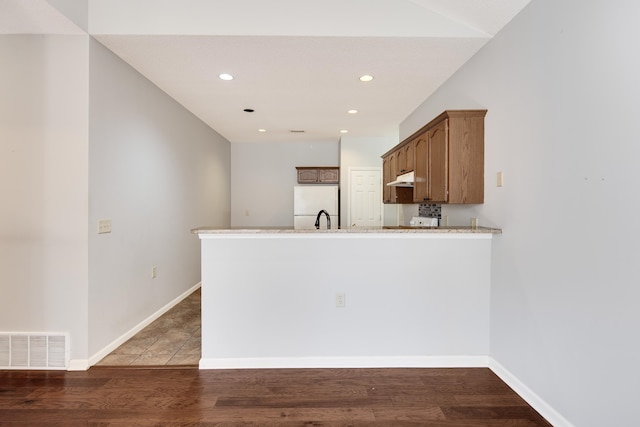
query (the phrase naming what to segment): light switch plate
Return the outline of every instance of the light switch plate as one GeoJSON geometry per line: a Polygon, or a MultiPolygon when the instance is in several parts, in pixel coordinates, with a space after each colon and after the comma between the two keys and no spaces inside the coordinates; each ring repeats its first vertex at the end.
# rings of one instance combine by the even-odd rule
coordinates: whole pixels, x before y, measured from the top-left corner
{"type": "Polygon", "coordinates": [[[111,233],[111,220],[109,219],[100,219],[102,220],[98,220],[98,234],[100,234],[111,233]]]}
{"type": "Polygon", "coordinates": [[[503,181],[503,172],[501,171],[499,172],[497,172],[497,187],[503,187],[504,182],[503,181]]]}

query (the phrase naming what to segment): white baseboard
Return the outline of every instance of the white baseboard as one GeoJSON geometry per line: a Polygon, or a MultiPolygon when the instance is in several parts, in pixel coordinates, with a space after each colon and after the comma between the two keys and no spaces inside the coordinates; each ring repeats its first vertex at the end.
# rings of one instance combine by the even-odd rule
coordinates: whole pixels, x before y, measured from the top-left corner
{"type": "Polygon", "coordinates": [[[89,369],[91,365],[89,363],[89,359],[71,359],[67,368],[68,371],[85,371],[89,369]]]}
{"type": "Polygon", "coordinates": [[[379,357],[371,357],[325,357],[261,358],[202,358],[199,363],[199,369],[260,369],[283,368],[399,368],[472,367],[488,367],[488,356],[453,356],[379,357]]]}
{"type": "Polygon", "coordinates": [[[532,407],[537,411],[550,423],[555,427],[575,427],[571,423],[538,395],[528,387],[514,375],[493,358],[489,358],[489,362],[488,367],[503,381],[510,387],[532,407]]]}
{"type": "Polygon", "coordinates": [[[198,283],[174,299],[127,332],[113,341],[88,359],[83,359],[71,360],[69,366],[69,370],[87,370],[121,345],[136,334],[156,320],[165,313],[179,303],[196,290],[201,287],[201,283],[198,283]]]}

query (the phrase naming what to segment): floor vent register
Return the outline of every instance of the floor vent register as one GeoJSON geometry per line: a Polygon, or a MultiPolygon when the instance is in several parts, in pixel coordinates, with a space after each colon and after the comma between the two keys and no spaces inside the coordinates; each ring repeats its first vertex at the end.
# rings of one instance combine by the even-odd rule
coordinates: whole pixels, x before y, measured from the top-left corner
{"type": "Polygon", "coordinates": [[[28,333],[0,333],[0,369],[66,369],[68,364],[68,334],[28,333]]]}

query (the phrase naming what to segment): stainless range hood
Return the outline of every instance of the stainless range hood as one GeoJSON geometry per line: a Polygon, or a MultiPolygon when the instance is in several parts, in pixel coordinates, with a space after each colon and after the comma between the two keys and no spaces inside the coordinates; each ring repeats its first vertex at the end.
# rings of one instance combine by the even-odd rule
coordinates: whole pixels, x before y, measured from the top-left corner
{"type": "Polygon", "coordinates": [[[404,187],[413,187],[414,185],[414,181],[415,177],[413,171],[403,174],[397,176],[396,180],[393,181],[386,184],[387,186],[404,187]]]}

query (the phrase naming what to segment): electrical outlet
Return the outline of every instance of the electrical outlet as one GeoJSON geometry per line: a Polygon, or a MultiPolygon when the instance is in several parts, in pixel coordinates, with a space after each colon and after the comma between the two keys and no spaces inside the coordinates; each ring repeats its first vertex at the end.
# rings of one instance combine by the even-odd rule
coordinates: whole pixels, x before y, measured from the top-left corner
{"type": "Polygon", "coordinates": [[[151,272],[151,276],[152,278],[156,278],[157,273],[156,268],[156,266],[153,266],[151,272]]]}
{"type": "Polygon", "coordinates": [[[503,187],[504,183],[503,176],[503,172],[499,171],[501,172],[497,172],[497,183],[496,181],[497,187],[503,187]]]}
{"type": "Polygon", "coordinates": [[[102,220],[98,220],[98,234],[100,234],[111,233],[111,220],[109,219],[100,219],[102,220]]]}
{"type": "Polygon", "coordinates": [[[336,307],[340,308],[344,308],[345,306],[345,293],[343,292],[336,294],[336,307]]]}

